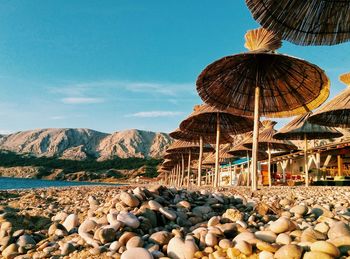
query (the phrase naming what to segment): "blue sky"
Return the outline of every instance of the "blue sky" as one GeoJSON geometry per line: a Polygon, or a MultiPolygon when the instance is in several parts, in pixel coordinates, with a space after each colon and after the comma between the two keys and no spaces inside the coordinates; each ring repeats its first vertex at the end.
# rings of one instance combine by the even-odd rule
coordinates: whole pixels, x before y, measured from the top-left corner
{"type": "MultiPolygon", "coordinates": [[[[245,51],[243,46],[245,31],[258,27],[242,0],[223,0],[219,1],[199,0],[186,1],[152,0],[102,0],[40,0],[5,0],[0,2],[0,133],[8,133],[27,129],[57,127],[90,128],[105,132],[111,132],[133,128],[156,131],[169,132],[178,126],[179,122],[191,112],[193,105],[202,103],[195,90],[196,78],[204,67],[220,57],[245,51]]],[[[329,47],[301,47],[284,42],[280,52],[306,59],[322,67],[331,79],[331,97],[346,87],[338,81],[339,74],[350,71],[350,43],[329,47]]]]}

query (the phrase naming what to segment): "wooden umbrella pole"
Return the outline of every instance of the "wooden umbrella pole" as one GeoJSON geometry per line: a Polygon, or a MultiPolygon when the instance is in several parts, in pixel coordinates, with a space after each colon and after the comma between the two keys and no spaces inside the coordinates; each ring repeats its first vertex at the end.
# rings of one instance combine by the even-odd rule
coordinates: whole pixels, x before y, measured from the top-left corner
{"type": "Polygon", "coordinates": [[[176,187],[179,187],[180,179],[180,174],[181,168],[180,163],[176,166],[178,167],[177,170],[177,176],[176,183],[176,187]]]}
{"type": "Polygon", "coordinates": [[[271,154],[270,143],[268,143],[268,175],[269,187],[273,186],[272,185],[271,168],[271,154]]]}
{"type": "Polygon", "coordinates": [[[304,162],[305,178],[305,186],[308,187],[309,185],[309,177],[307,161],[307,152],[308,146],[307,137],[305,133],[304,135],[305,146],[304,149],[304,162]]]}
{"type": "Polygon", "coordinates": [[[255,92],[254,115],[254,120],[253,139],[252,160],[252,191],[256,191],[257,189],[257,175],[258,163],[257,158],[258,150],[259,130],[259,111],[260,91],[260,87],[256,85],[255,92]]]}
{"type": "Polygon", "coordinates": [[[216,144],[215,162],[215,173],[214,184],[214,188],[216,188],[218,187],[219,169],[219,154],[220,136],[220,120],[219,113],[217,113],[217,126],[216,144]]]}
{"type": "Polygon", "coordinates": [[[198,177],[197,184],[200,188],[201,184],[201,178],[202,164],[203,148],[203,138],[204,137],[200,136],[199,145],[200,143],[200,148],[198,164],[198,177]]]}
{"type": "Polygon", "coordinates": [[[250,160],[249,156],[249,152],[247,150],[247,168],[248,172],[247,177],[247,188],[250,184],[250,179],[251,181],[250,177],[251,178],[250,176],[251,172],[250,167],[250,163],[249,159],[250,160]]]}
{"type": "Polygon", "coordinates": [[[232,182],[233,178],[232,173],[232,165],[230,160],[229,165],[229,170],[230,178],[229,176],[230,181],[229,186],[232,186],[232,182]]]}
{"type": "Polygon", "coordinates": [[[185,163],[183,153],[182,156],[182,170],[180,182],[180,186],[182,186],[184,183],[185,169],[185,163]]]}
{"type": "Polygon", "coordinates": [[[187,181],[187,188],[189,187],[190,179],[190,173],[191,159],[191,150],[189,150],[188,162],[188,166],[187,181]]]}

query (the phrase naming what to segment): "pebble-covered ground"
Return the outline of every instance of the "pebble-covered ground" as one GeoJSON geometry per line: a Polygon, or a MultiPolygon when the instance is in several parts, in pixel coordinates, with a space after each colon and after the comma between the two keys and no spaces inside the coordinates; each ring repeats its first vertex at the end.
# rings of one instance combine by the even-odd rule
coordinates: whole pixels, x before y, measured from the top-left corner
{"type": "Polygon", "coordinates": [[[252,194],[247,188],[224,189],[219,192],[212,192],[204,187],[200,190],[178,190],[161,186],[115,187],[85,187],[55,188],[0,192],[0,252],[3,258],[120,258],[124,259],[177,258],[185,259],[196,258],[275,258],[279,259],[300,258],[312,259],[335,258],[350,258],[350,187],[281,187],[265,188],[252,194]]]}

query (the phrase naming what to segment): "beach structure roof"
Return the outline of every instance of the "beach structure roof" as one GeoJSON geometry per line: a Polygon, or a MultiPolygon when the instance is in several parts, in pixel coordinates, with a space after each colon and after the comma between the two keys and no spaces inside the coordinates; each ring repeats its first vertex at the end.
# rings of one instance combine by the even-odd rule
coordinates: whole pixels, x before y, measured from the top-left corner
{"type": "Polygon", "coordinates": [[[217,108],[230,110],[238,115],[253,116],[255,105],[255,90],[258,86],[260,91],[259,95],[260,97],[259,112],[261,116],[276,117],[287,117],[302,114],[318,107],[326,100],[329,95],[329,80],[321,68],[304,60],[289,56],[275,53],[274,51],[280,44],[279,38],[270,32],[261,28],[256,30],[248,31],[246,35],[246,46],[250,52],[224,57],[207,66],[198,77],[197,82],[197,90],[201,98],[204,102],[217,108]]]}
{"type": "Polygon", "coordinates": [[[246,0],[246,3],[256,21],[264,28],[280,35],[284,39],[299,45],[332,45],[348,41],[350,38],[350,1],[328,0],[246,0]]]}
{"type": "MultiPolygon", "coordinates": [[[[226,152],[234,156],[239,157],[247,157],[248,154],[250,158],[252,155],[252,149],[246,147],[241,143],[233,147],[229,150],[226,152]]],[[[267,158],[267,154],[264,152],[259,151],[258,154],[258,160],[263,160],[267,158]]]]}
{"type": "MultiPolygon", "coordinates": [[[[201,136],[202,138],[204,143],[210,143],[212,144],[216,142],[216,134],[217,133],[208,135],[204,134],[205,135],[199,135],[196,133],[185,131],[178,128],[169,134],[170,136],[171,137],[178,140],[191,141],[198,141],[201,136]]],[[[234,141],[230,134],[225,134],[221,136],[220,136],[222,143],[230,143],[234,141]]]]}
{"type": "Polygon", "coordinates": [[[274,138],[279,139],[300,140],[304,140],[305,138],[310,139],[323,139],[338,138],[344,135],[333,127],[322,126],[308,122],[308,118],[312,115],[312,111],[304,114],[297,117],[290,122],[273,135],[274,138]]]}
{"type": "Polygon", "coordinates": [[[179,162],[171,159],[165,159],[162,164],[163,167],[172,167],[174,166],[179,162]]]}
{"type": "Polygon", "coordinates": [[[210,143],[214,144],[216,140],[217,128],[217,121],[219,117],[220,137],[220,144],[230,143],[234,140],[229,136],[246,132],[252,130],[253,126],[253,122],[252,118],[248,117],[243,117],[239,115],[234,114],[226,109],[218,109],[209,105],[203,104],[201,105],[196,105],[193,112],[184,120],[180,124],[180,129],[183,131],[188,132],[198,137],[202,136],[204,141],[210,143]]]}
{"type": "MultiPolygon", "coordinates": [[[[170,145],[166,151],[169,153],[189,153],[187,152],[191,151],[191,153],[198,153],[200,148],[199,142],[198,141],[194,142],[195,141],[191,142],[186,141],[176,140],[170,145]]],[[[204,144],[203,147],[203,152],[209,152],[214,150],[213,147],[208,144],[204,144]]]]}
{"type": "MultiPolygon", "coordinates": [[[[291,142],[287,140],[281,140],[274,138],[274,134],[278,133],[277,132],[274,128],[274,127],[277,123],[275,121],[267,120],[266,120],[261,123],[264,125],[264,130],[262,130],[259,134],[259,150],[267,150],[269,146],[271,148],[269,149],[280,150],[297,150],[298,148],[291,142]]],[[[243,146],[248,147],[246,148],[251,148],[253,143],[253,139],[248,139],[244,141],[243,146]]]]}
{"type": "Polygon", "coordinates": [[[321,125],[334,127],[349,128],[350,126],[350,73],[347,73],[340,76],[340,80],[347,85],[347,88],[331,100],[329,101],[314,113],[309,119],[310,122],[321,125]]]}
{"type": "MultiPolygon", "coordinates": [[[[183,155],[184,159],[188,159],[189,152],[188,154],[188,152],[184,153],[177,152],[173,152],[171,153],[167,153],[164,155],[164,159],[180,160],[182,157],[183,155]]],[[[193,159],[197,159],[199,155],[199,153],[197,152],[191,152],[191,158],[193,159]]]]}

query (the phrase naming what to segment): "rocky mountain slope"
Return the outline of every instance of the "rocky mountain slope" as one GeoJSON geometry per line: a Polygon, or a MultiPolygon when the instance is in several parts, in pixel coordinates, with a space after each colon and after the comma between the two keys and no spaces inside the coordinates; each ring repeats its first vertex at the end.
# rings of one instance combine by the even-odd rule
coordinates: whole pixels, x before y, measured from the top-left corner
{"type": "Polygon", "coordinates": [[[150,157],[154,158],[158,158],[162,156],[168,146],[172,141],[170,137],[164,133],[158,133],[133,129],[109,134],[87,129],[39,129],[35,130],[25,131],[2,136],[0,136],[0,150],[7,150],[22,154],[32,154],[36,156],[58,157],[68,159],[83,160],[89,157],[93,157],[98,159],[103,160],[117,156],[121,158],[135,157],[146,158],[150,157]]]}

